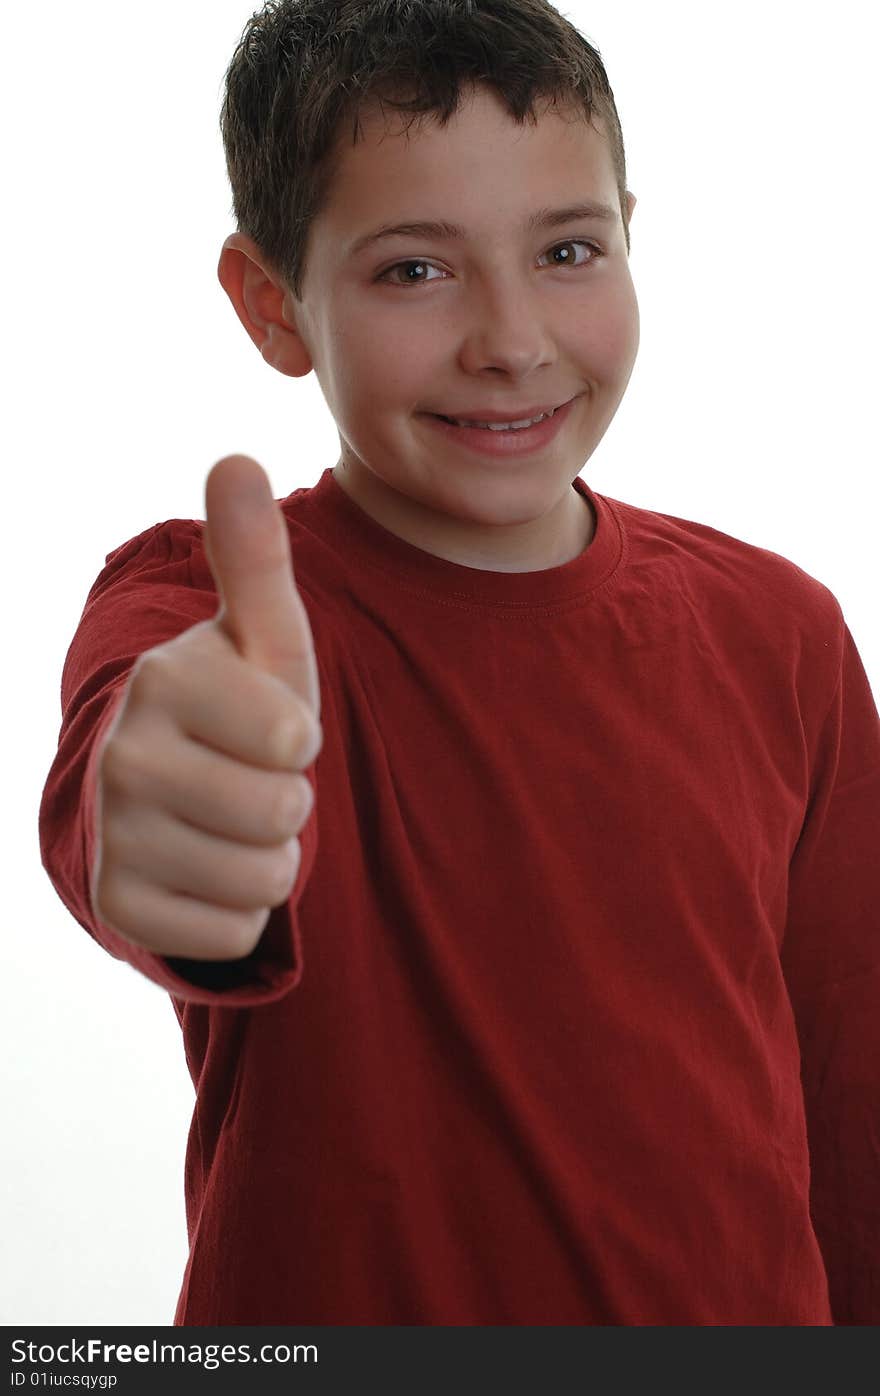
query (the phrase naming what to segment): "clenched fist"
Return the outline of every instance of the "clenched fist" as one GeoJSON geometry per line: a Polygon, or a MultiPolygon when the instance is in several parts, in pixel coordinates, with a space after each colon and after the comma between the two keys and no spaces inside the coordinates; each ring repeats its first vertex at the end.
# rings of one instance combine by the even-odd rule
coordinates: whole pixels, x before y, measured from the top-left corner
{"type": "Polygon", "coordinates": [[[232,455],[216,463],[206,479],[206,551],[221,603],[216,616],[143,653],[132,668],[121,707],[106,734],[98,757],[97,850],[89,891],[96,917],[131,941],[156,953],[205,960],[233,960],[246,956],[257,944],[272,908],[283,903],[293,890],[302,856],[298,837],[314,805],[311,783],[303,773],[322,749],[319,678],[312,631],[294,579],[287,526],[263,469],[249,457],[232,455]]]}

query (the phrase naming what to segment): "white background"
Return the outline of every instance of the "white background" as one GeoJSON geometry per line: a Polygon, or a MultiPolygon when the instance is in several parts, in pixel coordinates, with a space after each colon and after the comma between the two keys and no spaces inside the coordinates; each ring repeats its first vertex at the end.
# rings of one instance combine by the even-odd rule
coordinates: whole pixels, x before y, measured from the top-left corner
{"type": "MultiPolygon", "coordinates": [[[[315,481],[338,457],[338,435],[314,374],[294,381],[269,369],[242,328],[215,275],[222,240],[235,228],[218,124],[224,72],[252,9],[247,0],[155,0],[149,7],[99,3],[86,8],[50,0],[7,17],[2,112],[4,151],[4,427],[5,825],[7,908],[2,938],[3,1108],[2,1324],[170,1324],[187,1256],[182,1168],[193,1095],[170,997],[98,948],[65,910],[41,865],[37,834],[38,801],[58,743],[61,668],[88,591],[110,550],[161,519],[203,516],[204,478],[219,457],[243,450],[265,465],[278,498],[315,481]]],[[[840,602],[876,694],[880,696],[880,632],[871,598],[876,599],[878,245],[876,50],[868,30],[871,8],[856,0],[827,5],[742,0],[736,5],[571,0],[558,6],[600,50],[616,96],[635,195],[631,263],[641,314],[641,349],[627,393],[608,433],[581,473],[600,494],[705,523],[785,556],[830,587],[840,602]]]]}

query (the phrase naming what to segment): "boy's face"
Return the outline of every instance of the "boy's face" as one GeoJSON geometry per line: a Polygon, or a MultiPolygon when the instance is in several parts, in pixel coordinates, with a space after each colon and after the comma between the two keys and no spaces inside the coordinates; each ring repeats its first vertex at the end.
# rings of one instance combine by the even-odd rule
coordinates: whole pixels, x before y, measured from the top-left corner
{"type": "Polygon", "coordinates": [[[253,241],[238,233],[226,240],[218,272],[237,312],[267,360],[284,373],[300,376],[314,368],[340,433],[341,455],[333,476],[368,515],[415,546],[464,565],[501,571],[530,571],[564,564],[593,538],[593,512],[571,484],[604,435],[628,385],[639,345],[639,312],[630,272],[613,168],[605,138],[583,120],[547,112],[519,127],[490,89],[477,87],[444,129],[429,120],[403,133],[403,116],[362,113],[363,139],[353,147],[347,134],[329,205],[311,227],[302,302],[274,277],[253,241]],[[516,421],[528,407],[561,405],[573,401],[551,440],[524,453],[497,456],[472,448],[461,433],[441,429],[430,413],[480,420],[488,411],[516,421]],[[429,221],[461,224],[467,236],[395,235],[354,250],[359,239],[384,225],[429,221]],[[541,209],[558,209],[589,200],[611,205],[612,220],[579,217],[529,231],[528,218],[541,209]]]}

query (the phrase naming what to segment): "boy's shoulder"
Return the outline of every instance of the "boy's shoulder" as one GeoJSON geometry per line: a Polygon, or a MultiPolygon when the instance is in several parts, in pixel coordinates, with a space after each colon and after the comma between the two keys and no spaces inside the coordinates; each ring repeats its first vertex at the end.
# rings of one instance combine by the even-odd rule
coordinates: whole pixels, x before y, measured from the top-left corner
{"type": "Polygon", "coordinates": [[[204,521],[184,518],[172,518],[155,523],[110,550],[105,556],[105,563],[89,592],[88,602],[96,601],[106,590],[122,588],[128,583],[139,585],[153,581],[157,584],[176,583],[196,588],[214,587],[205,554],[203,541],[204,521]]]}
{"type": "Polygon", "coordinates": [[[627,538],[630,566],[653,568],[665,565],[683,580],[692,579],[698,595],[723,599],[752,615],[756,626],[777,616],[789,624],[795,618],[814,625],[824,623],[834,631],[842,624],[841,608],[834,594],[825,583],[779,552],[750,542],[711,525],[663,511],[645,508],[604,497],[617,513],[627,538]]]}
{"type": "MultiPolygon", "coordinates": [[[[116,594],[131,587],[140,590],[145,586],[177,586],[204,591],[217,592],[208,560],[204,539],[205,519],[173,517],[152,524],[137,534],[118,544],[105,555],[105,563],[90,589],[87,605],[111,590],[116,594]]],[[[306,543],[311,530],[302,509],[314,487],[301,487],[287,497],[275,499],[301,543],[306,543]]]]}

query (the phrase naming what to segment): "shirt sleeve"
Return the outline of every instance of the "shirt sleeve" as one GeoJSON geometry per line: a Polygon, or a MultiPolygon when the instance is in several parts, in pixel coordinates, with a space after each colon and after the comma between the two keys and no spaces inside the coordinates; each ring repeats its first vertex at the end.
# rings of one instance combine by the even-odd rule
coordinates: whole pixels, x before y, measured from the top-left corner
{"type": "Polygon", "coordinates": [[[810,1158],[810,1206],[814,1228],[826,1266],[834,1324],[880,1324],[880,721],[872,692],[852,636],[841,615],[840,664],[836,688],[814,748],[808,809],[790,865],[787,922],[781,957],[798,1031],[810,1158]]]}
{"type": "MultiPolygon", "coordinates": [[[[202,543],[202,525],[196,521],[172,520],[157,524],[107,555],[105,567],[92,586],[64,663],[61,684],[62,718],[57,751],[43,789],[38,820],[42,863],[61,900],[81,926],[112,956],[124,961],[180,1001],[245,1007],[281,997],[300,980],[302,967],[296,904],[313,866],[317,847],[317,825],[314,808],[300,835],[302,854],[297,881],[288,902],[272,910],[260,940],[248,956],[234,961],[211,962],[155,954],[138,946],[94,916],[89,888],[97,850],[96,809],[97,760],[101,743],[122,708],[128,676],[139,655],[217,613],[219,600],[202,543]]],[[[315,764],[305,772],[315,788],[315,764]]]]}

